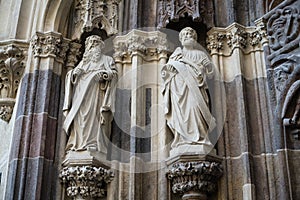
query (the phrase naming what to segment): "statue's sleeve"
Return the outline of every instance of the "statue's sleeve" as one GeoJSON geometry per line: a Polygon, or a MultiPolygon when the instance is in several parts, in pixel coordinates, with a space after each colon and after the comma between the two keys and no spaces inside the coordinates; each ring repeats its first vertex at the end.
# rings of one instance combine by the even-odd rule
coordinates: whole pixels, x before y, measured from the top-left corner
{"type": "Polygon", "coordinates": [[[66,116],[71,106],[72,102],[72,92],[73,88],[72,83],[72,71],[74,70],[72,70],[68,72],[66,76],[65,83],[65,93],[63,109],[64,112],[63,112],[65,116],[66,116]]]}

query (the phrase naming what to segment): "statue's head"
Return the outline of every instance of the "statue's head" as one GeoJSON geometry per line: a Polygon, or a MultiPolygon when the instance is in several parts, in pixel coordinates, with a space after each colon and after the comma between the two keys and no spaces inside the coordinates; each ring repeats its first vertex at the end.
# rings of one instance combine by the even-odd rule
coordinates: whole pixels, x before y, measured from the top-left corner
{"type": "Polygon", "coordinates": [[[179,39],[182,45],[185,46],[195,46],[197,43],[197,34],[195,30],[190,27],[185,27],[187,28],[182,29],[179,34],[179,39]]]}
{"type": "Polygon", "coordinates": [[[89,62],[91,60],[95,62],[99,60],[101,56],[102,51],[101,51],[104,47],[104,43],[101,37],[97,35],[93,35],[88,37],[87,38],[85,42],[85,51],[83,57],[84,64],[85,62],[89,62]]]}
{"type": "Polygon", "coordinates": [[[87,38],[85,42],[86,51],[87,50],[88,50],[92,48],[97,47],[100,49],[103,49],[104,47],[104,43],[101,37],[97,35],[92,35],[88,37],[87,38]]]}

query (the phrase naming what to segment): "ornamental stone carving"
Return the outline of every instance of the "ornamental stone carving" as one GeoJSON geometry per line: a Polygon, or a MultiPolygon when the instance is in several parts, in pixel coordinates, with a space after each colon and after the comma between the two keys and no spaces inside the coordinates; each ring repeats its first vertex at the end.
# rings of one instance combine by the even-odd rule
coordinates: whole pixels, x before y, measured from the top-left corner
{"type": "Polygon", "coordinates": [[[85,166],[76,166],[72,167],[64,167],[61,171],[59,176],[63,185],[65,186],[67,196],[71,197],[75,199],[84,199],[97,198],[106,196],[107,184],[113,180],[114,176],[113,172],[109,170],[105,169],[101,167],[85,166]]]}
{"type": "Polygon", "coordinates": [[[122,36],[117,36],[114,40],[114,49],[115,51],[114,56],[116,60],[119,60],[125,57],[129,57],[133,54],[135,53],[139,53],[141,55],[145,58],[151,59],[159,54],[164,53],[162,54],[169,52],[168,43],[167,38],[166,40],[166,35],[160,32],[156,31],[151,32],[147,32],[136,30],[132,31],[126,35],[122,36]]]}
{"type": "Polygon", "coordinates": [[[215,192],[217,188],[217,182],[222,175],[223,171],[221,164],[216,162],[204,161],[200,161],[196,162],[181,162],[173,164],[171,168],[167,173],[167,179],[171,180],[172,188],[173,193],[179,193],[183,194],[193,190],[198,191],[205,194],[215,192]]]}
{"type": "Polygon", "coordinates": [[[299,111],[300,99],[299,95],[300,91],[300,81],[299,83],[300,75],[300,55],[299,51],[300,45],[300,16],[299,1],[295,0],[283,1],[280,5],[265,15],[263,19],[266,23],[268,39],[269,39],[269,52],[267,52],[267,58],[269,62],[268,76],[272,102],[274,106],[274,116],[275,124],[279,125],[278,129],[286,134],[287,144],[293,144],[293,148],[300,149],[299,142],[291,143],[299,139],[300,133],[299,111]]]}
{"type": "Polygon", "coordinates": [[[72,69],[74,68],[78,61],[78,57],[80,54],[80,52],[81,44],[75,42],[71,42],[69,48],[69,52],[68,50],[67,56],[66,67],[72,69]]]}
{"type": "Polygon", "coordinates": [[[202,22],[209,28],[213,27],[214,25],[213,17],[214,13],[213,5],[212,1],[204,0],[206,1],[184,0],[161,0],[159,1],[158,10],[159,16],[158,23],[158,28],[166,27],[169,22],[172,21],[177,21],[182,17],[189,16],[187,17],[192,17],[193,21],[202,22]]]}
{"type": "Polygon", "coordinates": [[[69,50],[69,46],[70,40],[63,38],[61,34],[53,32],[42,33],[38,32],[37,32],[35,36],[31,39],[31,44],[34,56],[35,57],[54,57],[57,62],[64,63],[66,59],[66,55],[68,50],[69,50]]]}
{"type": "Polygon", "coordinates": [[[215,155],[210,154],[208,155],[203,155],[195,153],[184,153],[178,156],[173,157],[166,160],[166,163],[168,170],[166,174],[167,178],[170,182],[173,193],[178,195],[182,195],[182,200],[207,200],[207,195],[217,192],[217,183],[223,174],[223,169],[221,163],[221,158],[215,155]]]}
{"type": "Polygon", "coordinates": [[[267,25],[269,40],[269,45],[271,50],[271,54],[267,58],[273,63],[277,61],[280,57],[274,58],[281,54],[286,53],[294,49],[299,47],[300,36],[299,31],[300,33],[300,22],[299,7],[295,6],[288,6],[281,9],[277,9],[270,17],[268,20],[267,25]]]}
{"type": "Polygon", "coordinates": [[[23,48],[18,46],[17,44],[10,44],[0,48],[0,119],[5,120],[3,121],[9,122],[11,118],[15,102],[17,92],[25,67],[25,60],[24,62],[25,57],[23,48]]]}
{"type": "Polygon", "coordinates": [[[226,28],[218,28],[214,27],[207,33],[208,37],[207,38],[207,47],[211,54],[220,54],[229,56],[235,48],[239,48],[246,53],[257,50],[263,46],[267,42],[267,38],[266,29],[260,18],[257,22],[257,27],[245,27],[236,23],[233,24],[226,28]]]}
{"type": "Polygon", "coordinates": [[[95,28],[99,28],[105,30],[108,36],[112,35],[117,33],[118,27],[118,7],[121,0],[76,0],[75,3],[75,21],[74,19],[75,27],[74,34],[71,39],[80,39],[81,34],[85,32],[90,32],[95,28]],[[98,25],[101,24],[101,27],[98,25]]]}

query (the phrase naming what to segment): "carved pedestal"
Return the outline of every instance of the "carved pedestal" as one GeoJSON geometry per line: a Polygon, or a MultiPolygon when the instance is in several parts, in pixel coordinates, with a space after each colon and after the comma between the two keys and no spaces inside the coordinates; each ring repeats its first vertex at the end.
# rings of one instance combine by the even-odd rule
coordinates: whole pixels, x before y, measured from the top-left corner
{"type": "Polygon", "coordinates": [[[185,155],[181,155],[171,158],[167,162],[168,170],[167,174],[167,178],[170,180],[173,193],[184,195],[182,197],[183,200],[206,200],[208,194],[216,192],[217,186],[217,182],[222,175],[223,171],[220,163],[221,159],[216,156],[212,155],[205,155],[187,154],[185,155]]]}
{"type": "Polygon", "coordinates": [[[65,187],[66,195],[72,198],[77,200],[82,199],[98,199],[106,196],[107,190],[107,184],[111,182],[114,176],[113,172],[109,169],[108,165],[101,160],[99,160],[103,157],[96,152],[87,151],[77,152],[70,151],[67,155],[65,160],[63,163],[63,168],[60,173],[60,178],[62,183],[65,187]]]}

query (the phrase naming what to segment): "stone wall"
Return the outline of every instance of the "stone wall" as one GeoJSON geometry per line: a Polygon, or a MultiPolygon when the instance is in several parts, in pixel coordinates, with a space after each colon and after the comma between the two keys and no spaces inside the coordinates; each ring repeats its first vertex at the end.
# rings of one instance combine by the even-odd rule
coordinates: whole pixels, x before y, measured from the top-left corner
{"type": "MultiPolygon", "coordinates": [[[[9,71],[14,76],[5,83],[13,91],[9,94],[0,87],[0,107],[11,106],[11,118],[1,115],[0,136],[3,140],[0,146],[1,199],[67,199],[65,191],[60,182],[59,175],[65,155],[65,147],[67,136],[62,129],[63,116],[62,111],[64,92],[64,81],[67,71],[73,68],[82,57],[85,39],[88,35],[97,34],[109,39],[107,53],[114,56],[119,72],[119,77],[123,77],[122,87],[118,88],[117,100],[119,107],[113,126],[112,144],[123,151],[110,148],[111,167],[114,171],[114,178],[107,188],[107,199],[181,199],[180,195],[172,194],[171,183],[166,176],[167,167],[165,161],[169,155],[169,143],[172,138],[167,128],[157,131],[164,123],[161,107],[153,107],[151,111],[155,115],[150,120],[148,107],[162,102],[159,88],[150,84],[159,80],[159,67],[167,62],[168,57],[174,49],[166,49],[165,41],[160,39],[166,37],[175,47],[177,38],[170,38],[165,28],[176,30],[189,25],[197,29],[199,41],[209,52],[215,65],[220,73],[220,80],[224,86],[225,94],[226,117],[222,133],[216,145],[217,154],[222,161],[223,173],[218,185],[218,192],[208,196],[209,199],[295,199],[300,198],[299,179],[299,122],[292,120],[299,108],[299,0],[273,1],[246,0],[236,1],[228,0],[200,1],[193,7],[195,1],[189,1],[189,7],[184,5],[184,1],[179,1],[175,10],[170,0],[148,1],[134,0],[108,1],[108,5],[92,6],[97,12],[93,12],[78,1],[71,5],[69,1],[54,0],[50,1],[28,0],[11,1],[0,1],[1,27],[5,27],[0,34],[1,52],[0,50],[1,69],[13,69],[22,67],[23,71],[9,71]],[[142,139],[135,137],[141,133],[137,126],[146,127],[142,133],[149,136],[142,139]],[[13,84],[20,81],[21,76],[22,80],[18,88],[13,84]],[[148,165],[151,160],[155,165],[148,165]],[[113,42],[112,38],[118,33],[113,42]],[[137,91],[132,88],[142,89],[137,91]]],[[[1,81],[5,77],[0,73],[1,81]]]]}

